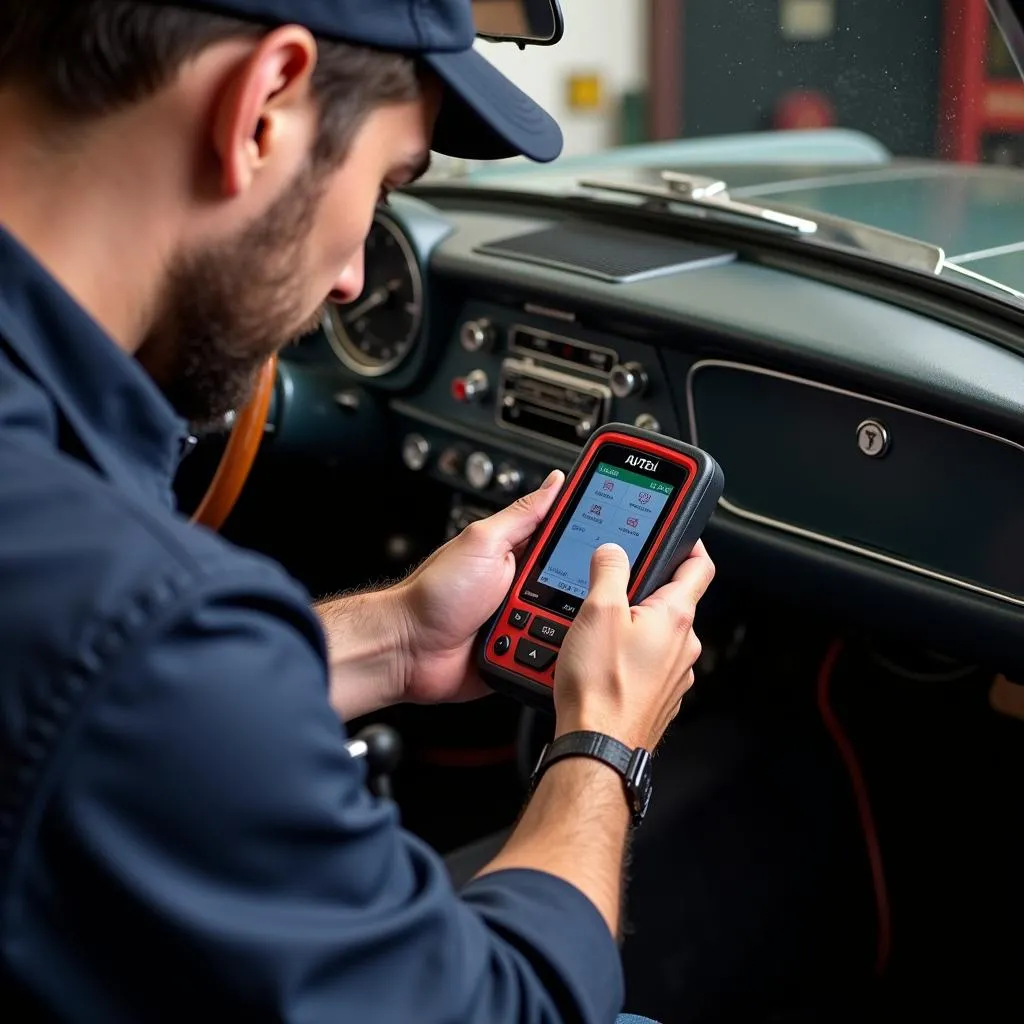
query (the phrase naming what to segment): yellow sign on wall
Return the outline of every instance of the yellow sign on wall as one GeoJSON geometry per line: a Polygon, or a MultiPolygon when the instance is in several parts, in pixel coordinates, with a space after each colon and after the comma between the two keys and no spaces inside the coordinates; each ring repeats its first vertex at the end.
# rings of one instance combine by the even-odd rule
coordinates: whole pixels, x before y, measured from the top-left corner
{"type": "Polygon", "coordinates": [[[571,110],[578,111],[590,111],[600,109],[603,104],[603,80],[600,74],[589,72],[585,73],[576,73],[569,76],[568,83],[568,105],[571,110]]]}

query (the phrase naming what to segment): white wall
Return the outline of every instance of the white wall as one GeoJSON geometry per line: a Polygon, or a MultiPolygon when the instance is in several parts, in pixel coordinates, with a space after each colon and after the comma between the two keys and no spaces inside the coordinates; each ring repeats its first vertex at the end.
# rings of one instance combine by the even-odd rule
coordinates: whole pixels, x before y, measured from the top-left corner
{"type": "Polygon", "coordinates": [[[605,148],[617,141],[619,126],[619,98],[622,92],[647,87],[648,0],[561,0],[567,28],[563,40],[555,47],[530,47],[521,52],[515,45],[478,42],[479,50],[519,86],[541,104],[558,120],[565,136],[565,155],[585,154],[605,148]],[[575,73],[593,72],[600,73],[604,83],[605,110],[577,112],[570,110],[568,102],[568,78],[575,73]]]}

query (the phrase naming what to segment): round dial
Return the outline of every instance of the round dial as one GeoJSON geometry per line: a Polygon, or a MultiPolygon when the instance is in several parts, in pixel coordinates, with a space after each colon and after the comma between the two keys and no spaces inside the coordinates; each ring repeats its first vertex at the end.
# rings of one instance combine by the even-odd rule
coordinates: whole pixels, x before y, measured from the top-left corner
{"type": "Polygon", "coordinates": [[[375,216],[365,247],[365,286],[359,298],[347,305],[329,304],[325,320],[325,333],[338,358],[350,369],[363,376],[376,377],[393,371],[411,354],[419,337],[423,316],[423,281],[417,259],[404,233],[389,217],[380,213],[375,216]]]}

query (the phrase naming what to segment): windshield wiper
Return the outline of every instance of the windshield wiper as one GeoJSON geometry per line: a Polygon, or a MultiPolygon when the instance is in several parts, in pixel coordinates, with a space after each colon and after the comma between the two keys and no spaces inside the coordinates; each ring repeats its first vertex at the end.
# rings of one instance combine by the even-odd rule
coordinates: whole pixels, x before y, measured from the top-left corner
{"type": "Polygon", "coordinates": [[[919,240],[832,215],[815,212],[813,220],[778,208],[737,201],[729,195],[727,183],[721,180],[664,169],[659,175],[660,184],[647,184],[609,179],[582,179],[578,183],[579,188],[636,196],[666,212],[673,212],[672,208],[680,206],[709,215],[720,216],[811,240],[826,246],[840,247],[870,254],[884,260],[937,275],[945,265],[945,254],[942,248],[919,240]]]}

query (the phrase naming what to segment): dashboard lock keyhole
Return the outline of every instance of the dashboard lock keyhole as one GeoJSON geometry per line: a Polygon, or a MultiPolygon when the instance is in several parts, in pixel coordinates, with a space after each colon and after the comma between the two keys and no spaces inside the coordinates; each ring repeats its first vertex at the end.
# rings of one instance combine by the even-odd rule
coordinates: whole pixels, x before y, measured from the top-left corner
{"type": "Polygon", "coordinates": [[[890,435],[884,424],[874,418],[862,422],[857,429],[857,441],[858,447],[862,454],[872,458],[880,458],[886,455],[890,446],[890,435]]]}

